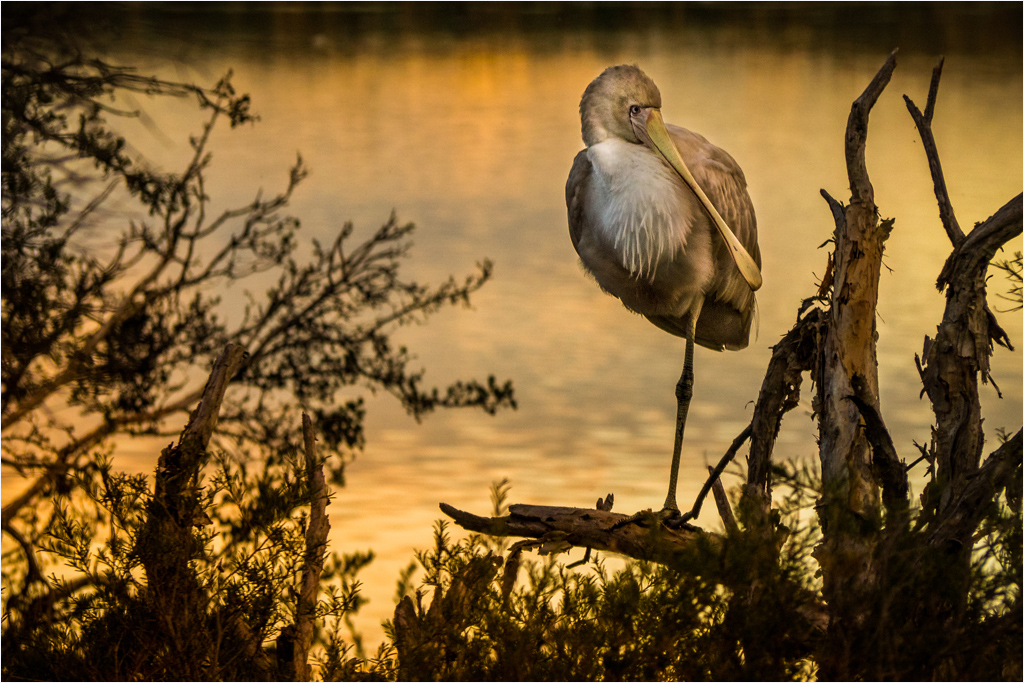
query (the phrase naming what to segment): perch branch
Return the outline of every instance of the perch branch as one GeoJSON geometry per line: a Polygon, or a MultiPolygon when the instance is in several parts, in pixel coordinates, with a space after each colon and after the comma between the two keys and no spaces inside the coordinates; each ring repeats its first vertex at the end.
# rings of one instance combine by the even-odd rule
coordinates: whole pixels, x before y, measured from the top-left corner
{"type": "Polygon", "coordinates": [[[638,516],[620,514],[602,510],[565,507],[525,505],[511,505],[507,517],[483,517],[459,510],[442,502],[439,508],[464,529],[492,536],[511,536],[536,539],[542,542],[541,553],[565,551],[572,547],[585,547],[624,555],[638,559],[667,563],[699,541],[715,544],[721,543],[721,537],[687,526],[676,529],[666,528],[654,512],[638,516]]]}

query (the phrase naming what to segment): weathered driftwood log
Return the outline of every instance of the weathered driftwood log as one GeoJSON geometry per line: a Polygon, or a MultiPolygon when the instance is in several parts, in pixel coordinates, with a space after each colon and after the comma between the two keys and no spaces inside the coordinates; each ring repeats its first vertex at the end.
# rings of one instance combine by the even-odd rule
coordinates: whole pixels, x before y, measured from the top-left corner
{"type": "Polygon", "coordinates": [[[650,511],[633,515],[619,514],[604,510],[567,507],[527,505],[511,505],[507,517],[483,517],[459,510],[442,502],[439,508],[460,526],[468,530],[493,536],[518,537],[536,539],[542,553],[566,551],[572,547],[582,547],[621,554],[639,559],[666,562],[690,548],[698,541],[714,544],[721,544],[721,536],[687,526],[674,530],[664,526],[656,513],[650,511]]]}

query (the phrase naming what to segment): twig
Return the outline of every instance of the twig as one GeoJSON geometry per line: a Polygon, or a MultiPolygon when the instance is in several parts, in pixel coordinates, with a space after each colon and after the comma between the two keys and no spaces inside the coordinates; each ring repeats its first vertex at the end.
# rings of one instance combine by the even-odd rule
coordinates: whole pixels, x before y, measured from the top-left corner
{"type": "MultiPolygon", "coordinates": [[[[718,511],[728,535],[735,535],[739,533],[739,528],[734,514],[724,487],[719,476],[715,479],[712,490],[718,511]]],[[[714,468],[708,466],[709,473],[714,473],[714,468]]]]}
{"type": "Polygon", "coordinates": [[[323,567],[330,522],[326,513],[326,506],[329,502],[323,467],[316,450],[316,441],[311,418],[303,412],[302,420],[306,476],[311,500],[310,517],[305,539],[305,550],[295,622],[287,634],[281,634],[290,640],[290,657],[282,657],[281,639],[279,639],[279,671],[284,664],[284,673],[289,680],[310,680],[308,657],[313,637],[317,603],[317,594],[323,567]]]}
{"type": "Polygon", "coordinates": [[[923,115],[910,97],[904,94],[904,100],[919,132],[929,166],[934,187],[934,192],[938,203],[940,219],[952,245],[956,247],[964,240],[964,234],[956,218],[946,186],[937,148],[931,126],[943,64],[941,57],[933,71],[925,111],[923,115]]]}
{"type": "Polygon", "coordinates": [[[702,487],[690,511],[682,515],[678,523],[685,523],[698,517],[705,498],[713,486],[719,479],[726,466],[732,461],[739,449],[750,436],[752,431],[752,425],[748,425],[733,441],[729,448],[714,468],[709,468],[711,474],[702,487]]]}

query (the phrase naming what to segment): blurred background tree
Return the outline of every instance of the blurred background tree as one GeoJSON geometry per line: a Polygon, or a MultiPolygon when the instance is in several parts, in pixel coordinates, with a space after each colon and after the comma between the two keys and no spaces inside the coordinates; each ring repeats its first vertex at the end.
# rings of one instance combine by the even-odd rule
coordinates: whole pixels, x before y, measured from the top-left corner
{"type": "MultiPolygon", "coordinates": [[[[209,450],[218,467],[201,492],[217,523],[216,551],[202,560],[224,577],[217,600],[238,602],[261,641],[279,630],[301,537],[296,507],[308,497],[295,475],[302,440],[297,417],[304,410],[314,418],[332,482],[342,483],[345,463],[364,445],[362,398],[337,399],[346,388],[392,393],[416,420],[437,408],[474,407],[490,413],[515,404],[511,382],[466,380],[443,388],[428,387],[409,350],[392,344],[388,335],[398,326],[425,319],[444,306],[463,304],[491,277],[488,260],[470,275],[431,287],[403,278],[399,266],[409,253],[414,226],[391,217],[365,241],[352,243],[352,224],[339,225],[331,243],[302,245],[299,220],[285,213],[289,200],[307,173],[300,157],[283,179],[281,191],[268,196],[259,190],[249,204],[215,213],[204,182],[214,128],[254,124],[248,96],[234,92],[229,74],[211,88],[152,78],[93,57],[60,6],[36,5],[4,11],[3,45],[2,364],[3,464],[26,479],[26,487],[3,505],[4,670],[14,676],[177,677],[158,644],[146,642],[136,602],[140,589],[136,544],[150,490],[145,478],[117,474],[110,457],[134,437],[173,436],[195,408],[212,363],[230,341],[247,352],[226,396],[209,450]],[[207,119],[191,143],[192,156],[179,172],[153,171],[109,122],[115,118],[145,116],[120,104],[129,93],[192,100],[207,119]],[[246,287],[245,311],[225,310],[217,294],[230,285],[246,287]],[[111,639],[134,638],[148,664],[121,660],[111,639]],[[104,210],[115,198],[135,204],[131,212],[104,210]]],[[[332,571],[350,590],[354,570],[369,559],[338,558],[332,571]]],[[[192,654],[204,671],[228,675],[223,662],[192,654]]],[[[353,591],[337,604],[336,615],[356,605],[353,591]]]]}

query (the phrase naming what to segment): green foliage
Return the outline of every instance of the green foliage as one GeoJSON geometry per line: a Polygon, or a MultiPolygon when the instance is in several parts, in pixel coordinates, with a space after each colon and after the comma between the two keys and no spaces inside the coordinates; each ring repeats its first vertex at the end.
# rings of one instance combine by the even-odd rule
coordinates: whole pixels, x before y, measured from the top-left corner
{"type": "Polygon", "coordinates": [[[1022,294],[1022,271],[1024,271],[1024,259],[1021,252],[1017,250],[1011,258],[994,262],[992,265],[1004,273],[1008,281],[1009,289],[1006,295],[999,295],[1013,304],[1009,311],[1015,311],[1020,310],[1024,304],[1024,294],[1022,294]]]}

